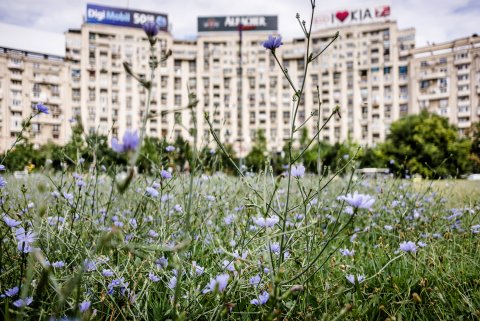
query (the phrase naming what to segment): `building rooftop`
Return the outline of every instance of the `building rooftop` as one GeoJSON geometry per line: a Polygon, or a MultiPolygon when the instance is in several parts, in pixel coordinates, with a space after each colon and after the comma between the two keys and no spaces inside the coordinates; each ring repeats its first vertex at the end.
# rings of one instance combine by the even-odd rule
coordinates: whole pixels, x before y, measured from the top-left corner
{"type": "Polygon", "coordinates": [[[52,33],[14,25],[2,23],[0,23],[0,47],[13,48],[19,50],[57,56],[64,57],[65,55],[65,36],[62,34],[52,33]]]}

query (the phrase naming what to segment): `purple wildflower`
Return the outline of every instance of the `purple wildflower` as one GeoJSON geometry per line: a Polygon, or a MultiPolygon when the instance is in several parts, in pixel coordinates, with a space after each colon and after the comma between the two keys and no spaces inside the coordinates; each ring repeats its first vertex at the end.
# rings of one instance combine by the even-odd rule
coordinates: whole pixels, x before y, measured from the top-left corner
{"type": "Polygon", "coordinates": [[[205,269],[201,266],[196,263],[196,261],[192,261],[192,264],[194,268],[196,275],[200,276],[201,275],[203,274],[205,269]]]}
{"type": "Polygon", "coordinates": [[[24,307],[29,305],[33,302],[33,298],[32,297],[28,297],[24,299],[19,299],[13,302],[13,304],[14,306],[19,308],[24,307]]]}
{"type": "Polygon", "coordinates": [[[168,146],[164,149],[168,152],[172,152],[175,151],[175,147],[171,145],[168,146]]]}
{"type": "Polygon", "coordinates": [[[416,243],[418,244],[417,245],[420,247],[425,247],[428,245],[424,242],[420,241],[416,243]]]}
{"type": "Polygon", "coordinates": [[[135,132],[127,131],[126,131],[123,136],[123,144],[119,143],[117,138],[113,138],[111,142],[112,146],[112,149],[118,153],[123,153],[136,150],[138,147],[140,143],[140,139],[136,131],[135,132]]]}
{"type": "Polygon", "coordinates": [[[270,244],[270,248],[271,252],[272,252],[277,255],[280,254],[280,244],[278,242],[274,242],[270,244]]]}
{"type": "Polygon", "coordinates": [[[161,172],[161,177],[165,179],[169,179],[172,178],[172,174],[168,171],[162,169],[161,172]]]}
{"type": "Polygon", "coordinates": [[[143,25],[143,29],[148,37],[150,38],[154,37],[158,34],[159,30],[159,29],[158,25],[155,22],[149,21],[144,24],[143,25]]]}
{"type": "Polygon", "coordinates": [[[346,249],[340,249],[340,253],[344,256],[350,256],[350,257],[354,255],[355,251],[353,250],[349,251],[351,250],[344,248],[346,249]]]}
{"type": "Polygon", "coordinates": [[[53,262],[51,265],[52,267],[57,268],[63,268],[65,266],[65,262],[61,261],[55,261],[57,262],[53,262]]]}
{"type": "Polygon", "coordinates": [[[291,176],[299,178],[304,176],[305,174],[305,167],[303,165],[299,165],[297,166],[292,166],[291,171],[291,176]]]}
{"type": "MultiPolygon", "coordinates": [[[[346,278],[351,284],[355,284],[355,276],[351,274],[350,274],[346,276],[346,278]]],[[[358,282],[359,283],[363,282],[365,280],[365,276],[364,275],[360,275],[358,274],[357,273],[356,278],[358,282]]]]}
{"type": "Polygon", "coordinates": [[[174,276],[169,280],[168,286],[170,289],[174,289],[176,286],[177,282],[177,278],[178,277],[174,276]]]}
{"type": "Polygon", "coordinates": [[[168,258],[162,257],[155,261],[155,262],[158,268],[163,268],[163,269],[167,268],[168,264],[168,258]]]}
{"type": "Polygon", "coordinates": [[[6,215],[4,215],[3,218],[4,222],[8,225],[7,226],[11,227],[15,227],[21,224],[21,222],[11,218],[6,215]]]}
{"type": "Polygon", "coordinates": [[[224,291],[228,283],[229,275],[227,274],[221,274],[217,276],[215,277],[217,278],[212,278],[209,283],[206,287],[202,292],[204,294],[217,290],[221,293],[224,291]]]}
{"type": "Polygon", "coordinates": [[[152,272],[149,272],[149,279],[153,282],[159,282],[160,280],[161,279],[152,272]]]}
{"type": "Polygon", "coordinates": [[[26,231],[22,226],[15,231],[16,238],[18,242],[18,249],[19,251],[23,251],[24,253],[28,253],[32,251],[31,244],[31,243],[36,242],[35,241],[37,237],[35,233],[31,231],[26,231]]]}
{"type": "Polygon", "coordinates": [[[4,188],[7,184],[7,183],[3,177],[1,175],[0,178],[0,188],[4,188]]]}
{"type": "Polygon", "coordinates": [[[105,277],[110,277],[114,275],[114,272],[109,269],[105,269],[102,271],[102,275],[105,277]]]}
{"type": "Polygon", "coordinates": [[[263,44],[264,48],[274,51],[277,47],[278,48],[282,45],[283,45],[281,36],[276,37],[271,35],[269,35],[268,40],[264,41],[263,44]]]}
{"type": "Polygon", "coordinates": [[[370,209],[375,201],[375,199],[369,195],[363,194],[359,194],[356,190],[353,195],[349,193],[345,196],[340,196],[336,199],[346,201],[349,205],[355,208],[361,208],[370,209]]]}
{"type": "Polygon", "coordinates": [[[406,242],[405,240],[404,242],[400,243],[400,250],[407,252],[416,253],[417,249],[417,247],[415,243],[410,241],[406,242]]]}
{"type": "Polygon", "coordinates": [[[89,301],[84,301],[80,303],[79,304],[79,308],[80,312],[84,312],[88,310],[90,308],[91,304],[91,302],[89,301]]]}
{"type": "Polygon", "coordinates": [[[39,103],[33,108],[39,112],[37,113],[49,114],[49,112],[48,108],[44,105],[40,103],[39,103]]]}
{"type": "Polygon", "coordinates": [[[225,269],[229,271],[233,272],[235,271],[235,267],[233,261],[227,260],[223,260],[222,265],[223,265],[223,269],[225,269]]]}
{"type": "Polygon", "coordinates": [[[7,168],[3,165],[0,165],[0,171],[5,171],[6,169],[7,168]]]}
{"type": "Polygon", "coordinates": [[[258,298],[251,300],[251,304],[256,305],[262,305],[266,304],[269,299],[269,293],[267,291],[263,291],[259,296],[258,298]]]}
{"type": "Polygon", "coordinates": [[[272,227],[279,222],[279,217],[275,215],[274,216],[265,218],[261,217],[253,218],[253,222],[257,225],[263,227],[272,227]]]}
{"type": "Polygon", "coordinates": [[[251,277],[249,281],[250,285],[256,286],[260,283],[261,279],[260,275],[258,274],[256,275],[252,277],[251,277]]]}
{"type": "Polygon", "coordinates": [[[19,287],[17,286],[6,290],[5,293],[6,296],[11,297],[12,297],[18,294],[19,292],[19,287]]]}
{"type": "Polygon", "coordinates": [[[147,187],[146,189],[146,193],[150,196],[155,198],[156,197],[160,194],[159,193],[155,188],[151,187],[147,187]]]}

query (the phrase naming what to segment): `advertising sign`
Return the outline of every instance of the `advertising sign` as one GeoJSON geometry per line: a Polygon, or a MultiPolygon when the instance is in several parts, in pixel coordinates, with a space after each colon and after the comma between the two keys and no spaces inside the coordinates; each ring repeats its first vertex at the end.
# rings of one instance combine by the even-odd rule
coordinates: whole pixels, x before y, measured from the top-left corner
{"type": "Polygon", "coordinates": [[[103,24],[120,26],[140,28],[147,22],[156,22],[160,30],[168,31],[168,18],[166,14],[147,12],[143,11],[119,8],[110,7],[92,4],[87,4],[86,17],[86,23],[103,24]]]}
{"type": "Polygon", "coordinates": [[[225,16],[203,17],[198,17],[198,32],[207,32],[230,31],[237,31],[240,24],[246,27],[249,27],[250,30],[269,31],[278,31],[278,20],[277,16],[266,16],[254,15],[252,16],[225,16]]]}
{"type": "Polygon", "coordinates": [[[340,26],[362,23],[367,23],[383,21],[390,19],[391,11],[389,5],[376,5],[378,6],[373,6],[354,9],[339,10],[331,12],[322,12],[316,15],[313,22],[316,29],[340,26]]]}

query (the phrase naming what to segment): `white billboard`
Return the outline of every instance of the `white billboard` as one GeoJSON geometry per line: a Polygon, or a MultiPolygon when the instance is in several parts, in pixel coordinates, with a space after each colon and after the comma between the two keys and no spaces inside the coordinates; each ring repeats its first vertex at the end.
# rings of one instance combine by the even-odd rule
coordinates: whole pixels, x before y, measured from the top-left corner
{"type": "Polygon", "coordinates": [[[337,10],[326,12],[320,12],[314,16],[313,27],[316,29],[321,29],[354,24],[367,23],[386,21],[391,19],[391,9],[390,5],[375,5],[371,6],[366,6],[361,8],[337,10]]]}

